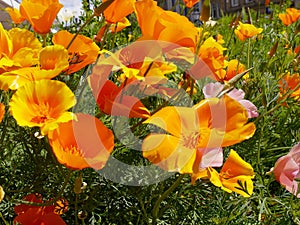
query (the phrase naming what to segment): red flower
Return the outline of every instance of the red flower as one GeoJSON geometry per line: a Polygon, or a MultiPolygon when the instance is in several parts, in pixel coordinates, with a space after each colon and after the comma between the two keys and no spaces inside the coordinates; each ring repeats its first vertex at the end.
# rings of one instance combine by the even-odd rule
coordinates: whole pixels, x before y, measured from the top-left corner
{"type": "Polygon", "coordinates": [[[106,114],[117,116],[125,116],[129,118],[149,118],[150,114],[149,110],[144,106],[140,100],[136,97],[124,94],[123,93],[125,89],[124,84],[119,87],[111,81],[107,79],[107,75],[111,70],[113,66],[107,65],[99,65],[94,67],[93,74],[90,76],[89,81],[98,105],[102,112],[106,114]]]}
{"type": "MultiPolygon", "coordinates": [[[[31,225],[66,225],[66,224],[60,216],[56,212],[56,207],[55,205],[43,206],[37,206],[21,204],[22,205],[15,206],[14,209],[17,216],[14,220],[14,224],[31,225]]],[[[43,203],[42,196],[40,195],[33,194],[29,194],[22,199],[33,203],[43,203]]]]}

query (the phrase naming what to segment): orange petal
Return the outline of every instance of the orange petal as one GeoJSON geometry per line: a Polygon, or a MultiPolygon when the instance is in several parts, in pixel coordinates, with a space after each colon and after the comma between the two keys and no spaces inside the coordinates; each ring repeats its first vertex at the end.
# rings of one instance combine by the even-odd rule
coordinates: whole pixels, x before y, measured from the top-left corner
{"type": "Polygon", "coordinates": [[[182,134],[194,132],[199,132],[199,126],[198,121],[196,116],[196,112],[193,108],[183,107],[178,107],[168,106],[170,107],[165,107],[157,112],[145,121],[143,122],[146,123],[150,123],[155,125],[163,129],[178,138],[182,136],[182,134]]]}
{"type": "Polygon", "coordinates": [[[112,131],[105,127],[105,125],[98,119],[90,115],[81,113],[76,115],[77,120],[59,124],[57,129],[49,132],[49,138],[53,151],[59,162],[73,169],[81,169],[91,167],[98,170],[104,167],[114,147],[114,137],[112,131]]]}

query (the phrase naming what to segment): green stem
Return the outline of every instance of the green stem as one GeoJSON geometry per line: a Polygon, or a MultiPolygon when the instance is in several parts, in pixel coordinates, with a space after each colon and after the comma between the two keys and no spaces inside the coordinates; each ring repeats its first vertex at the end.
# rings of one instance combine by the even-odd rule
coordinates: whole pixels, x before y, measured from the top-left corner
{"type": "Polygon", "coordinates": [[[48,34],[44,34],[42,35],[43,41],[43,47],[46,47],[47,35],[48,34]]]}
{"type": "Polygon", "coordinates": [[[5,225],[9,225],[9,224],[4,218],[1,212],[0,213],[0,217],[4,223],[5,225]]]}
{"type": "Polygon", "coordinates": [[[57,194],[55,198],[47,202],[41,203],[32,202],[23,200],[13,199],[12,200],[9,196],[5,196],[10,199],[9,200],[13,201],[17,204],[22,204],[34,206],[50,206],[54,204],[62,195],[70,180],[71,176],[72,170],[69,170],[69,172],[66,177],[66,179],[63,184],[62,188],[60,190],[57,194]]]}
{"type": "Polygon", "coordinates": [[[71,45],[74,41],[78,35],[83,29],[85,26],[91,22],[95,15],[94,13],[91,17],[86,20],[86,21],[79,29],[73,37],[67,46],[66,49],[69,49],[71,45]]]}
{"type": "Polygon", "coordinates": [[[149,224],[149,219],[146,211],[145,208],[144,204],[140,196],[138,194],[138,198],[137,198],[140,204],[143,214],[143,215],[145,219],[147,224],[149,224]]]}
{"type": "Polygon", "coordinates": [[[75,205],[75,225],[78,225],[78,194],[76,194],[75,205]]]}
{"type": "Polygon", "coordinates": [[[181,174],[171,186],[161,195],[155,203],[152,214],[153,218],[152,221],[152,225],[157,225],[158,214],[161,202],[177,187],[178,187],[182,180],[184,176],[184,174],[181,174]]]}
{"type": "Polygon", "coordinates": [[[250,54],[251,40],[252,39],[248,38],[248,42],[247,55],[247,68],[250,68],[250,54]]]}
{"type": "Polygon", "coordinates": [[[260,115],[255,119],[254,123],[257,123],[260,119],[276,110],[277,109],[282,106],[282,105],[287,99],[291,94],[299,88],[300,88],[300,83],[296,85],[296,87],[286,93],[281,100],[282,101],[279,101],[277,105],[272,108],[264,113],[260,115]]]}

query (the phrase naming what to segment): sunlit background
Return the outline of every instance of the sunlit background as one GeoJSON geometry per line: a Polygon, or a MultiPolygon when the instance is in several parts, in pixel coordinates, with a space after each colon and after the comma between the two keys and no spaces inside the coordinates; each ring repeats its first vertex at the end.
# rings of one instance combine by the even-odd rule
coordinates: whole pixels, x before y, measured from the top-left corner
{"type": "MultiPolygon", "coordinates": [[[[81,0],[60,0],[59,2],[63,4],[65,8],[61,9],[62,12],[66,10],[71,12],[76,15],[80,15],[81,5],[81,0]]],[[[13,6],[13,7],[17,8],[19,7],[19,3],[23,0],[2,0],[9,5],[13,6]]]]}

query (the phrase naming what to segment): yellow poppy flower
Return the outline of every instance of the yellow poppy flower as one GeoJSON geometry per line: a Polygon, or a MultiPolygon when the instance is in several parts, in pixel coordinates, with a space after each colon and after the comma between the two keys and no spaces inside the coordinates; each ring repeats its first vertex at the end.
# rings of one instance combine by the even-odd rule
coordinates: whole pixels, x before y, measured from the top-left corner
{"type": "Polygon", "coordinates": [[[234,31],[238,38],[242,41],[243,41],[249,38],[256,36],[256,35],[261,33],[264,30],[261,28],[256,28],[254,25],[250,24],[243,24],[243,23],[239,21],[239,25],[234,31]]]}
{"type": "Polygon", "coordinates": [[[100,120],[93,116],[87,114],[83,114],[76,114],[77,119],[66,123],[60,123],[56,129],[49,132],[48,135],[49,141],[54,154],[59,162],[72,169],[81,169],[91,167],[98,170],[104,167],[114,147],[114,136],[111,130],[108,129],[100,120]]]}
{"type": "Polygon", "coordinates": [[[215,186],[220,187],[225,191],[231,193],[232,191],[242,195],[244,197],[250,197],[253,192],[253,183],[252,179],[254,178],[254,172],[252,166],[248,163],[243,160],[234,150],[231,150],[228,158],[225,162],[219,174],[214,168],[208,168],[208,176],[210,180],[215,186]]]}
{"type": "Polygon", "coordinates": [[[206,168],[210,166],[220,165],[222,157],[222,152],[221,147],[229,146],[240,142],[251,137],[254,133],[256,129],[254,123],[247,123],[248,119],[247,112],[243,106],[236,101],[225,95],[222,99],[215,98],[205,99],[192,108],[184,107],[166,107],[156,113],[146,120],[145,123],[153,124],[165,130],[168,134],[156,133],[152,133],[145,138],[142,145],[143,156],[160,167],[168,171],[176,171],[182,173],[188,173],[194,175],[206,168]]]}
{"type": "Polygon", "coordinates": [[[14,28],[8,31],[6,31],[0,23],[0,74],[6,71],[10,71],[22,67],[28,67],[37,64],[38,60],[38,54],[43,45],[38,40],[33,33],[25,29],[14,28]]]}
{"type": "MultiPolygon", "coordinates": [[[[68,49],[69,57],[69,67],[66,72],[68,74],[74,73],[75,72],[90,64],[94,63],[96,60],[100,49],[99,48],[91,39],[83,35],[78,35],[71,45],[68,49]]],[[[66,49],[67,47],[74,36],[74,34],[72,34],[65,30],[63,30],[58,32],[53,36],[52,41],[54,44],[58,44],[64,46],[66,49]]]]}
{"type": "Polygon", "coordinates": [[[39,54],[39,67],[26,67],[3,73],[0,77],[0,89],[5,90],[5,91],[9,89],[13,90],[17,89],[21,86],[28,82],[46,79],[50,79],[56,76],[65,69],[69,67],[68,60],[68,52],[63,46],[59,45],[52,46],[48,46],[42,49],[39,54]]]}
{"type": "Polygon", "coordinates": [[[234,77],[238,74],[239,74],[246,70],[245,66],[237,60],[235,59],[228,61],[227,67],[226,74],[224,78],[220,78],[220,81],[228,81],[234,77]]]}
{"type": "MultiPolygon", "coordinates": [[[[147,40],[149,41],[138,41],[131,44],[114,53],[107,51],[102,52],[109,54],[109,57],[99,61],[98,65],[109,65],[114,66],[114,70],[122,70],[123,74],[122,73],[119,79],[123,81],[127,78],[132,80],[145,80],[144,77],[153,77],[160,78],[155,80],[156,83],[160,79],[165,78],[164,75],[178,70],[175,64],[166,61],[163,56],[163,50],[159,43],[155,41],[147,40]]],[[[166,47],[174,47],[170,44],[165,44],[166,47]]]]}
{"type": "Polygon", "coordinates": [[[10,15],[11,19],[14,22],[12,23],[19,24],[21,23],[26,19],[21,15],[19,10],[15,8],[14,8],[9,7],[5,8],[5,11],[10,15]]]}
{"type": "Polygon", "coordinates": [[[25,84],[16,91],[13,95],[10,102],[10,111],[13,116],[17,120],[18,125],[23,126],[27,126],[32,127],[36,126],[41,128],[41,131],[44,136],[48,131],[56,128],[59,122],[66,122],[73,119],[73,115],[71,112],[67,112],[68,109],[75,105],[76,101],[75,97],[72,91],[63,82],[52,80],[42,80],[30,82],[25,84]]]}
{"type": "Polygon", "coordinates": [[[63,6],[64,5],[60,4],[58,0],[23,0],[20,5],[20,12],[23,17],[27,19],[32,26],[35,32],[39,33],[40,34],[46,34],[50,32],[50,29],[58,13],[63,6]]]}

